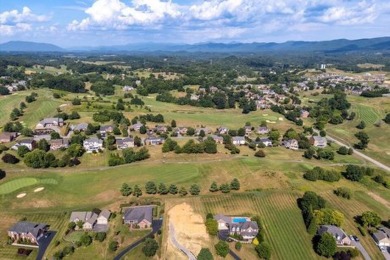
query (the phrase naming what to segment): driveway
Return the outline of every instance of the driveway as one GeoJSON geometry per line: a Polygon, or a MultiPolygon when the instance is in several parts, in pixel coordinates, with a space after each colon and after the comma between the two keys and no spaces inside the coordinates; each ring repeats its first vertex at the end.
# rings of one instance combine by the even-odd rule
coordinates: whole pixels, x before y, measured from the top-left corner
{"type": "Polygon", "coordinates": [[[162,222],[161,218],[160,220],[153,220],[152,227],[152,231],[144,237],[130,245],[121,251],[118,255],[114,257],[114,260],[119,260],[129,252],[145,241],[145,239],[151,237],[155,234],[157,233],[157,231],[161,229],[163,220],[162,222]]]}
{"type": "Polygon", "coordinates": [[[189,260],[196,260],[196,258],[194,254],[188,249],[179,243],[176,238],[176,235],[174,227],[172,223],[170,223],[169,226],[169,236],[172,243],[177,249],[181,251],[187,256],[189,260]]]}
{"type": "Polygon", "coordinates": [[[384,256],[386,260],[390,260],[390,247],[387,247],[385,251],[381,251],[384,256]]]}
{"type": "Polygon", "coordinates": [[[49,245],[56,234],[58,232],[54,231],[48,231],[45,236],[43,236],[38,240],[39,244],[38,254],[36,258],[36,260],[42,260],[45,253],[49,245]]]}
{"type": "Polygon", "coordinates": [[[367,252],[361,244],[360,242],[355,241],[351,239],[352,245],[354,245],[361,253],[365,260],[371,260],[371,258],[367,252]]]}
{"type": "MultiPolygon", "coordinates": [[[[223,241],[228,241],[229,235],[229,231],[227,230],[220,230],[218,233],[218,238],[223,241]]],[[[233,251],[229,249],[229,254],[236,260],[241,260],[241,258],[233,251]]]]}

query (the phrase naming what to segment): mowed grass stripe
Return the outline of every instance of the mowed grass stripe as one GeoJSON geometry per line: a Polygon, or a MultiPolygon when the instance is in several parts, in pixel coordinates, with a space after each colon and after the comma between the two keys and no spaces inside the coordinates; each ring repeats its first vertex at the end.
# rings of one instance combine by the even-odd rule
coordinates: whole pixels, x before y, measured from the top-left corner
{"type": "Polygon", "coordinates": [[[0,186],[0,194],[2,195],[11,193],[22,188],[37,184],[38,182],[39,181],[35,178],[19,178],[21,179],[12,180],[1,185],[0,186]]]}

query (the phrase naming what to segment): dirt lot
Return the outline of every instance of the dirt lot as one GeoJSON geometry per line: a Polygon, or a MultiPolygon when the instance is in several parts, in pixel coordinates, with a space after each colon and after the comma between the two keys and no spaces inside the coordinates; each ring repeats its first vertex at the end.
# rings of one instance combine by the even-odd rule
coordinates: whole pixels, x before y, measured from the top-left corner
{"type": "MultiPolygon", "coordinates": [[[[208,247],[210,244],[210,239],[208,235],[204,224],[204,220],[201,215],[195,213],[192,207],[186,203],[181,203],[171,208],[168,212],[168,221],[173,224],[176,234],[176,238],[179,243],[183,246],[190,250],[193,254],[197,255],[202,247],[208,247]]],[[[166,253],[166,259],[187,259],[184,254],[183,254],[173,246],[169,241],[166,253]]]]}

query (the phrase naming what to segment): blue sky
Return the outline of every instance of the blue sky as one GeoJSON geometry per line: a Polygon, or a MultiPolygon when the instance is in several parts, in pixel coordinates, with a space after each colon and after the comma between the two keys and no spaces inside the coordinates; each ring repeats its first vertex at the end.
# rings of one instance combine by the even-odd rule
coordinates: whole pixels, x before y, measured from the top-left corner
{"type": "Polygon", "coordinates": [[[309,41],[345,38],[352,39],[390,36],[390,1],[386,0],[247,0],[88,0],[23,0],[0,0],[0,42],[19,40],[54,43],[62,47],[116,45],[131,43],[153,42],[164,43],[234,42],[281,42],[291,40],[305,40],[309,41]]]}

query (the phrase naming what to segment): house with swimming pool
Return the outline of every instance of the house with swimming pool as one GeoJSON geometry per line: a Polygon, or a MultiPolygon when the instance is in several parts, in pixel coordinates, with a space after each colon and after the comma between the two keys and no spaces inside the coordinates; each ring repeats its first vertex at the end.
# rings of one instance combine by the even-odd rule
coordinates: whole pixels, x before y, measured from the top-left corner
{"type": "Polygon", "coordinates": [[[222,214],[218,214],[214,216],[214,218],[218,224],[218,230],[221,232],[225,232],[230,234],[228,235],[240,235],[242,236],[244,240],[249,241],[253,240],[259,232],[259,228],[256,222],[251,220],[249,217],[235,216],[226,216],[222,214]]]}

